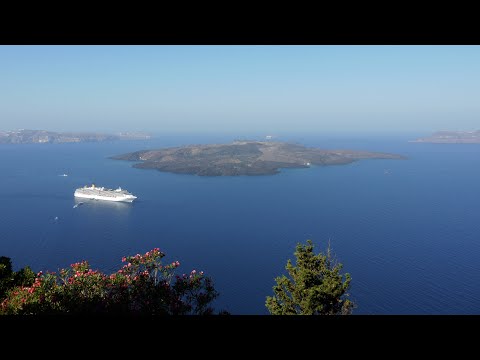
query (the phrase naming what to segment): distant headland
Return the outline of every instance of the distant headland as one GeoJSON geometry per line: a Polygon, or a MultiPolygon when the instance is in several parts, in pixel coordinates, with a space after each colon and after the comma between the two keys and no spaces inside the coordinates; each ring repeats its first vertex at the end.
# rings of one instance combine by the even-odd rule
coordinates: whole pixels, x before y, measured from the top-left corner
{"type": "Polygon", "coordinates": [[[12,144],[35,143],[68,143],[91,142],[97,142],[119,140],[143,140],[152,138],[149,134],[141,132],[127,132],[115,134],[90,133],[84,132],[55,132],[43,130],[32,130],[20,129],[22,130],[6,131],[0,131],[0,144],[12,144]]]}
{"type": "Polygon", "coordinates": [[[191,174],[203,176],[271,175],[278,173],[280,168],[305,168],[315,165],[321,166],[347,164],[362,159],[406,159],[405,156],[387,153],[347,150],[329,150],[314,148],[310,148],[300,145],[291,143],[267,141],[235,141],[231,144],[193,145],[160,149],[139,151],[110,157],[117,160],[140,161],[132,166],[143,169],[155,169],[160,171],[181,174],[191,174]]]}
{"type": "Polygon", "coordinates": [[[480,129],[475,131],[439,131],[434,133],[429,137],[419,138],[419,139],[408,141],[411,142],[434,143],[480,143],[480,129]]]}

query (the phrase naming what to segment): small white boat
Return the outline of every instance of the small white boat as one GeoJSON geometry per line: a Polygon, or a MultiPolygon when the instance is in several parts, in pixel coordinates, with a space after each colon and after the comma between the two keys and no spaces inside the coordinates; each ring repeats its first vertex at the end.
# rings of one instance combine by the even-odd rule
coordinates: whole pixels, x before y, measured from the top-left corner
{"type": "Polygon", "coordinates": [[[65,177],[69,176],[68,175],[64,173],[65,174],[58,175],[60,176],[65,177]]]}
{"type": "Polygon", "coordinates": [[[80,202],[76,204],[72,207],[74,208],[78,208],[77,207],[84,204],[84,202],[80,202]]]}

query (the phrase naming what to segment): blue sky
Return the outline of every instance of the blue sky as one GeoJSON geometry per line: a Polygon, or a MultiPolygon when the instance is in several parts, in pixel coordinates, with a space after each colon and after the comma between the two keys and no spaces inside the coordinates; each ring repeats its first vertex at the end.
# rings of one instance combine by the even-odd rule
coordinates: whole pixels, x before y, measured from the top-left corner
{"type": "Polygon", "coordinates": [[[59,131],[126,131],[181,132],[250,132],[279,133],[293,131],[305,132],[343,131],[354,132],[432,132],[438,130],[480,130],[480,46],[197,46],[98,46],[0,46],[0,131],[23,128],[59,131]]]}

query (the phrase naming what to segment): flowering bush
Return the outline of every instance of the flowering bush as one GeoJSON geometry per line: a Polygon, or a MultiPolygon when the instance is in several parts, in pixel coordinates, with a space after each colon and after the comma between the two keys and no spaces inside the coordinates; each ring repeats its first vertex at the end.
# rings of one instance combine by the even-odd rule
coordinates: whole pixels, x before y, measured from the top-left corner
{"type": "Polygon", "coordinates": [[[123,267],[116,272],[109,275],[91,269],[87,261],[71,264],[69,269],[61,269],[59,273],[39,272],[31,286],[18,286],[8,291],[6,296],[0,305],[0,314],[43,314],[84,313],[126,313],[156,315],[212,314],[213,310],[210,304],[218,295],[210,278],[195,270],[181,276],[175,275],[175,269],[181,264],[177,261],[163,265],[161,259],[166,255],[157,248],[142,255],[139,254],[122,258],[123,267]]]}

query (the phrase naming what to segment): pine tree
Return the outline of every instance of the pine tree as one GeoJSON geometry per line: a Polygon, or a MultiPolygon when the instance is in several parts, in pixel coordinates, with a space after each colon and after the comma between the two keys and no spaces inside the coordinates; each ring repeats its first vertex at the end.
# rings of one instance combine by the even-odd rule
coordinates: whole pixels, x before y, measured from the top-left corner
{"type": "Polygon", "coordinates": [[[295,253],[296,259],[296,267],[289,259],[285,268],[289,275],[275,278],[276,284],[273,288],[274,297],[267,296],[266,307],[272,315],[343,315],[351,314],[354,306],[353,302],[349,300],[347,291],[350,286],[351,279],[350,274],[340,274],[343,265],[334,261],[329,244],[326,254],[314,254],[314,246],[311,240],[307,240],[307,245],[297,244],[295,253]]]}

